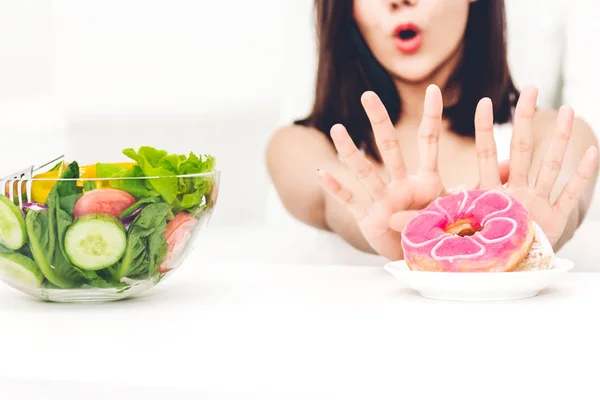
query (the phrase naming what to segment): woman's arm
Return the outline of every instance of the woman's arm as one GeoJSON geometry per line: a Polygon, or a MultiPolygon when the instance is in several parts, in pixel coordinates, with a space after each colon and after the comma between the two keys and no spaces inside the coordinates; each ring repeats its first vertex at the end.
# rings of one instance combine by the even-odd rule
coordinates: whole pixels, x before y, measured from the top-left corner
{"type": "Polygon", "coordinates": [[[357,249],[379,254],[391,260],[402,259],[401,234],[402,226],[444,191],[438,168],[438,147],[442,120],[443,102],[440,89],[432,84],[426,90],[423,115],[418,134],[419,162],[417,172],[413,174],[407,173],[399,140],[394,126],[383,103],[375,93],[366,91],[360,99],[370,122],[376,144],[383,163],[372,162],[358,149],[344,126],[339,124],[332,127],[331,136],[334,146],[318,131],[297,127],[285,128],[275,135],[268,146],[267,157],[268,168],[279,194],[287,208],[294,216],[315,227],[334,231],[357,249]],[[390,228],[390,221],[393,214],[397,215],[397,230],[390,228]],[[384,169],[387,177],[383,176],[384,169]]]}
{"type": "MultiPolygon", "coordinates": [[[[563,163],[555,185],[551,192],[550,199],[553,204],[571,177],[576,174],[578,165],[590,147],[598,145],[596,137],[590,126],[580,119],[576,118],[573,122],[572,132],[563,163]]],[[[532,167],[530,173],[530,182],[534,182],[542,165],[545,155],[548,150],[557,127],[558,111],[538,111],[534,119],[534,126],[535,142],[532,160],[532,167]]],[[[559,250],[566,242],[572,238],[575,232],[581,224],[590,207],[598,175],[598,166],[596,165],[592,175],[587,183],[581,196],[569,216],[565,230],[556,244],[554,249],[559,250]]],[[[549,165],[550,169],[557,166],[549,165]]]]}
{"type": "Polygon", "coordinates": [[[350,212],[322,189],[317,179],[317,169],[327,170],[347,188],[351,188],[360,201],[367,195],[357,180],[339,160],[334,146],[323,134],[315,129],[298,126],[289,126],[281,129],[273,135],[267,147],[266,159],[268,171],[279,196],[287,210],[296,218],[308,225],[316,228],[335,232],[355,248],[367,252],[374,252],[367,242],[350,212]]]}

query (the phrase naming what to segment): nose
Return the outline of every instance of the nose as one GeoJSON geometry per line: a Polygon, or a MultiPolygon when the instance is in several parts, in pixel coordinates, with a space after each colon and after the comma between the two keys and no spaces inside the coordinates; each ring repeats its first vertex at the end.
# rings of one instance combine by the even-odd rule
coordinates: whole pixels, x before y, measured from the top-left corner
{"type": "Polygon", "coordinates": [[[415,6],[418,0],[388,0],[389,6],[391,10],[396,10],[403,6],[415,6]]]}

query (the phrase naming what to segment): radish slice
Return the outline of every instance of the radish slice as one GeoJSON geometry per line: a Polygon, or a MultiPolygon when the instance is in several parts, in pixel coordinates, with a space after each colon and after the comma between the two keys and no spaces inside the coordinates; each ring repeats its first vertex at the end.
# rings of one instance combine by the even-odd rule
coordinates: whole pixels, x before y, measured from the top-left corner
{"type": "Polygon", "coordinates": [[[22,207],[23,211],[30,210],[37,211],[48,210],[48,207],[44,205],[37,203],[26,203],[22,205],[22,207]]]}

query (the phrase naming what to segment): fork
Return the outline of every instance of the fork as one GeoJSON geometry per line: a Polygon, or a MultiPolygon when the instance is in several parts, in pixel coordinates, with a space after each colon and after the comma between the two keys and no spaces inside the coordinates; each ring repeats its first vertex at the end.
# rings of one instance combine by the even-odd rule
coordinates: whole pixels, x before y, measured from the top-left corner
{"type": "Polygon", "coordinates": [[[23,183],[25,183],[27,200],[26,203],[30,203],[32,200],[32,180],[35,173],[42,170],[50,165],[54,164],[64,158],[64,154],[38,167],[32,165],[1,178],[0,179],[0,184],[4,189],[4,193],[14,204],[18,204],[21,209],[23,206],[23,183]],[[17,188],[15,193],[15,185],[16,184],[17,188]],[[15,199],[15,194],[17,194],[17,199],[15,199]]]}

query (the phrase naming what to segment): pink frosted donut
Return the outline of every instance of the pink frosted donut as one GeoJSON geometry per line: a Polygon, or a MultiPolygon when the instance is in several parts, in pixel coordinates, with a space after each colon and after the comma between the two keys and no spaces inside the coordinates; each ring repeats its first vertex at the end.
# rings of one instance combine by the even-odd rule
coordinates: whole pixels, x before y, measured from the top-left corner
{"type": "Polygon", "coordinates": [[[535,228],[525,207],[513,198],[502,192],[496,191],[475,190],[453,194],[437,199],[410,221],[402,233],[402,245],[405,260],[411,270],[465,272],[487,272],[510,271],[518,269],[526,258],[535,239],[535,228]]]}

